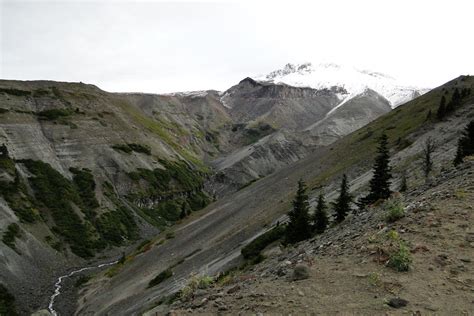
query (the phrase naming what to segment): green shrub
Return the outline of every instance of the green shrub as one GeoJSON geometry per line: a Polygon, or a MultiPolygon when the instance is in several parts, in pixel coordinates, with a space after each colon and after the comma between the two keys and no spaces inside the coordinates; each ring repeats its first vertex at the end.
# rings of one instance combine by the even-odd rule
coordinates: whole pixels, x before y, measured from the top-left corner
{"type": "Polygon", "coordinates": [[[142,153],[149,155],[151,155],[151,149],[149,146],[145,145],[138,144],[134,143],[128,143],[130,144],[126,144],[135,152],[142,153]]]}
{"type": "Polygon", "coordinates": [[[92,175],[90,170],[86,169],[80,170],[76,168],[72,168],[68,169],[73,173],[73,181],[85,207],[89,209],[87,213],[96,208],[100,206],[96,198],[95,194],[95,190],[96,186],[93,175],[92,175]]]}
{"type": "Polygon", "coordinates": [[[399,246],[397,251],[391,254],[387,265],[392,268],[400,272],[407,271],[409,270],[410,265],[412,261],[410,253],[408,249],[402,241],[399,241],[399,246]]]}
{"type": "Polygon", "coordinates": [[[15,170],[15,181],[9,182],[0,181],[0,193],[4,198],[10,207],[15,213],[17,215],[21,222],[30,223],[35,222],[38,217],[34,209],[34,204],[32,200],[27,193],[27,190],[18,173],[15,170]]]}
{"type": "Polygon", "coordinates": [[[112,146],[112,148],[118,151],[122,151],[129,154],[133,152],[142,153],[146,154],[147,155],[151,155],[151,150],[150,146],[133,143],[129,143],[127,144],[117,144],[112,146]]]}
{"type": "Polygon", "coordinates": [[[206,275],[202,275],[194,274],[190,279],[185,287],[180,291],[180,295],[181,299],[185,300],[192,296],[193,293],[198,289],[205,289],[210,287],[214,282],[215,281],[213,277],[206,275]]]}
{"type": "Polygon", "coordinates": [[[19,225],[15,223],[10,223],[12,224],[9,224],[6,231],[4,232],[2,240],[4,244],[15,250],[16,250],[15,243],[15,239],[21,236],[20,228],[19,225]]]}
{"type": "Polygon", "coordinates": [[[32,93],[29,91],[12,88],[0,88],[0,93],[2,93],[2,92],[6,94],[18,96],[28,96],[32,93]]]}
{"type": "Polygon", "coordinates": [[[75,287],[77,288],[81,287],[88,282],[91,278],[92,277],[85,275],[83,275],[79,277],[74,284],[75,287]]]}
{"type": "Polygon", "coordinates": [[[165,238],[167,239],[171,239],[175,238],[175,233],[172,231],[170,231],[166,233],[165,238]]]}
{"type": "Polygon", "coordinates": [[[15,299],[14,297],[3,284],[0,283],[0,315],[3,316],[14,316],[18,315],[18,314],[15,307],[15,299]]]}
{"type": "Polygon", "coordinates": [[[383,204],[383,208],[386,214],[384,219],[388,222],[394,222],[401,218],[403,218],[405,215],[403,203],[400,198],[392,198],[388,200],[383,204]]]}
{"type": "Polygon", "coordinates": [[[37,89],[33,91],[33,97],[37,97],[48,96],[50,93],[50,91],[46,89],[37,89]]]}
{"type": "Polygon", "coordinates": [[[126,207],[122,206],[115,211],[108,212],[101,215],[97,221],[96,224],[97,229],[103,239],[108,243],[114,245],[121,245],[125,239],[130,240],[135,240],[138,236],[138,228],[132,214],[130,212],[126,207]]]}
{"type": "Polygon", "coordinates": [[[284,225],[279,225],[264,233],[256,238],[246,246],[242,248],[241,252],[242,256],[246,259],[250,259],[259,258],[260,252],[264,249],[270,244],[274,242],[283,238],[285,234],[285,230],[286,226],[284,225]]]}
{"type": "Polygon", "coordinates": [[[15,162],[10,158],[6,156],[0,156],[0,170],[4,170],[5,171],[11,175],[14,175],[15,173],[15,162]]]}
{"type": "Polygon", "coordinates": [[[160,273],[154,278],[149,282],[148,288],[154,287],[155,286],[161,283],[172,276],[173,274],[172,270],[168,268],[160,273]]]}
{"type": "Polygon", "coordinates": [[[38,115],[40,119],[47,120],[55,120],[59,118],[70,116],[73,112],[72,110],[68,109],[49,109],[51,110],[46,110],[38,112],[37,115],[38,115]]]}
{"type": "Polygon", "coordinates": [[[114,150],[119,151],[120,151],[124,152],[128,154],[132,153],[132,149],[127,145],[117,144],[111,146],[114,150]]]}

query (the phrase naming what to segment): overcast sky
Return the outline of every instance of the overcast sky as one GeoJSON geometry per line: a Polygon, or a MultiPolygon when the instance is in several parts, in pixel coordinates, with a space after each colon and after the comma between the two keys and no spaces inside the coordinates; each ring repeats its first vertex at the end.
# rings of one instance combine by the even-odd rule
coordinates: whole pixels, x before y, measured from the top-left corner
{"type": "Polygon", "coordinates": [[[1,33],[0,74],[1,79],[44,79],[92,83],[108,91],[168,92],[207,89],[225,90],[245,77],[269,72],[282,67],[287,63],[314,62],[337,62],[386,73],[407,83],[427,87],[434,87],[462,74],[474,74],[473,1],[367,0],[288,2],[264,1],[205,2],[119,1],[110,0],[84,1],[42,1],[0,0],[1,33]]]}

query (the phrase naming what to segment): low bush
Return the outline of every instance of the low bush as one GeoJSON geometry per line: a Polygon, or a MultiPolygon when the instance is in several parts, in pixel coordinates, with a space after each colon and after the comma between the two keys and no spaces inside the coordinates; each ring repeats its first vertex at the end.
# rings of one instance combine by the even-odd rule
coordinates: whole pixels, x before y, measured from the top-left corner
{"type": "Polygon", "coordinates": [[[384,202],[383,206],[382,206],[386,214],[385,216],[385,220],[390,223],[396,221],[405,216],[404,208],[402,200],[399,198],[391,198],[384,202]]]}
{"type": "Polygon", "coordinates": [[[408,271],[411,263],[412,261],[410,253],[407,246],[401,241],[399,243],[398,250],[390,255],[387,265],[397,271],[401,272],[408,271]]]}
{"type": "Polygon", "coordinates": [[[37,115],[38,115],[40,119],[47,120],[55,120],[64,117],[70,116],[73,112],[72,110],[68,109],[49,109],[51,110],[46,110],[38,112],[37,115]]]}
{"type": "Polygon", "coordinates": [[[118,151],[121,151],[129,154],[133,152],[142,153],[143,153],[147,155],[151,155],[151,148],[148,146],[135,143],[129,143],[127,144],[121,144],[113,145],[112,148],[118,151]]]}
{"type": "Polygon", "coordinates": [[[77,288],[81,287],[88,282],[91,278],[92,277],[85,275],[83,275],[79,277],[74,284],[75,287],[77,288]]]}
{"type": "Polygon", "coordinates": [[[161,283],[172,276],[173,274],[172,270],[168,268],[160,273],[154,278],[149,282],[148,288],[150,288],[155,286],[161,283]]]}
{"type": "Polygon", "coordinates": [[[180,291],[180,295],[181,299],[186,300],[192,296],[194,292],[198,289],[205,289],[210,287],[214,282],[215,281],[213,277],[207,275],[203,275],[195,274],[193,275],[192,275],[186,286],[180,291]]]}
{"type": "Polygon", "coordinates": [[[93,175],[92,175],[90,170],[84,168],[80,170],[76,168],[71,168],[69,169],[73,174],[73,181],[76,188],[82,200],[85,207],[88,208],[88,213],[99,206],[98,202],[95,195],[95,188],[96,186],[93,175]]]}
{"type": "Polygon", "coordinates": [[[273,228],[254,239],[254,240],[244,247],[242,248],[241,253],[244,258],[249,260],[261,257],[260,252],[264,249],[270,244],[274,242],[283,238],[285,234],[285,230],[286,226],[284,225],[280,225],[273,228]]]}
{"type": "Polygon", "coordinates": [[[15,175],[15,182],[8,182],[0,181],[0,195],[2,195],[10,207],[15,213],[17,215],[21,222],[27,223],[31,223],[35,222],[38,217],[36,214],[34,206],[32,199],[27,195],[25,186],[16,172],[15,175]]]}
{"type": "Polygon", "coordinates": [[[29,91],[12,88],[0,88],[0,93],[3,93],[11,95],[20,96],[28,96],[32,93],[29,91]]]}

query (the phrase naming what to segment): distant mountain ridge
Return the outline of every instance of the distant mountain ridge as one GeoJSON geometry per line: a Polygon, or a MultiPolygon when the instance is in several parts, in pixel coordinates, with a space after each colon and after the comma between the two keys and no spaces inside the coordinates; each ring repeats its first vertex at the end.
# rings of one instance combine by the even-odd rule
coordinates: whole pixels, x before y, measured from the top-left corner
{"type": "Polygon", "coordinates": [[[347,92],[338,94],[342,103],[364,92],[365,90],[370,89],[381,95],[388,100],[392,108],[409,101],[429,91],[430,89],[411,86],[403,83],[388,75],[367,70],[360,70],[354,67],[332,63],[326,63],[314,64],[310,63],[296,64],[288,63],[281,69],[273,71],[266,75],[260,75],[252,77],[257,81],[279,84],[285,84],[297,87],[308,87],[319,90],[324,89],[330,89],[333,87],[343,88],[347,92]]]}

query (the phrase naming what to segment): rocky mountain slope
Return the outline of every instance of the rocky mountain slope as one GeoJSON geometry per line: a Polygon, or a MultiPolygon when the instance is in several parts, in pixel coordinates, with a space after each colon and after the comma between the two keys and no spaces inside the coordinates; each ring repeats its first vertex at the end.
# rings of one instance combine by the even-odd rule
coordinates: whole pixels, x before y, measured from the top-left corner
{"type": "Polygon", "coordinates": [[[287,314],[308,314],[313,313],[338,314],[467,314],[473,311],[472,292],[473,283],[472,272],[474,257],[474,233],[472,229],[474,197],[474,161],[468,161],[457,169],[450,168],[442,172],[427,185],[410,188],[403,196],[406,213],[405,217],[394,223],[385,222],[386,211],[382,205],[350,217],[340,226],[333,227],[321,235],[292,247],[284,248],[275,243],[264,250],[265,261],[240,271],[235,271],[221,278],[207,289],[199,289],[185,299],[178,300],[170,306],[173,315],[197,314],[236,314],[240,313],[287,314]],[[385,265],[387,259],[385,253],[401,240],[408,244],[411,261],[409,272],[399,272],[385,265]]]}
{"type": "MultiPolygon", "coordinates": [[[[23,304],[19,307],[21,312],[34,310],[47,305],[48,297],[43,294],[53,287],[54,279],[75,267],[84,267],[105,259],[116,260],[123,251],[129,252],[133,244],[157,234],[178,222],[182,213],[189,214],[204,207],[216,196],[232,193],[263,177],[303,158],[322,144],[326,144],[349,132],[351,128],[340,131],[328,125],[341,117],[356,128],[381,114],[384,108],[377,96],[367,96],[367,102],[345,102],[361,111],[361,122],[351,121],[340,104],[339,90],[320,90],[259,83],[251,79],[246,79],[224,93],[212,91],[163,95],[107,93],[94,86],[81,83],[0,81],[0,143],[5,144],[5,150],[1,153],[0,176],[1,185],[0,218],[3,236],[8,236],[0,245],[0,282],[10,285],[9,289],[23,304]],[[324,127],[313,142],[303,142],[299,133],[308,134],[302,129],[315,124],[319,120],[325,120],[324,127]],[[321,141],[328,134],[331,140],[321,141]]],[[[244,211],[238,216],[233,207],[228,208],[216,205],[212,225],[197,229],[192,224],[194,240],[179,251],[181,256],[193,256],[194,264],[213,250],[213,255],[225,258],[229,251],[236,251],[234,242],[216,250],[217,240],[229,234],[225,217],[243,216],[242,225],[248,215],[244,211]],[[207,251],[197,253],[194,244],[206,236],[207,251]]],[[[240,190],[231,199],[253,199],[253,191],[240,190]]],[[[243,234],[237,230],[236,240],[254,235],[256,226],[252,225],[243,234]]],[[[213,265],[216,272],[228,263],[226,259],[213,265]]],[[[109,302],[115,309],[120,297],[109,302]]],[[[171,250],[181,238],[178,232],[171,250]]],[[[188,230],[184,229],[183,236],[188,239],[188,230]]],[[[191,267],[183,264],[183,272],[191,267]]],[[[154,271],[154,265],[146,268],[154,271]]]]}
{"type": "Polygon", "coordinates": [[[439,121],[434,114],[443,95],[450,97],[455,89],[472,88],[474,84],[473,77],[460,77],[400,107],[327,147],[322,148],[301,160],[240,190],[231,196],[224,197],[182,222],[175,230],[174,238],[170,239],[160,236],[149,244],[145,250],[132,255],[111,274],[99,274],[82,290],[78,313],[117,314],[132,314],[149,310],[153,313],[163,307],[156,307],[172,292],[186,285],[191,273],[213,275],[240,261],[240,247],[264,230],[288,211],[298,179],[303,178],[311,188],[311,205],[322,187],[330,199],[335,196],[341,173],[348,173],[352,194],[357,195],[365,193],[371,175],[370,162],[375,151],[376,141],[382,132],[387,132],[395,176],[394,187],[395,189],[403,172],[409,172],[409,186],[416,187],[425,182],[421,169],[420,155],[427,137],[436,138],[437,146],[434,155],[435,175],[452,165],[457,141],[462,129],[473,116],[473,94],[463,98],[460,106],[444,120],[439,121]],[[150,281],[167,269],[172,270],[172,277],[154,286],[149,286],[150,281]]]}

